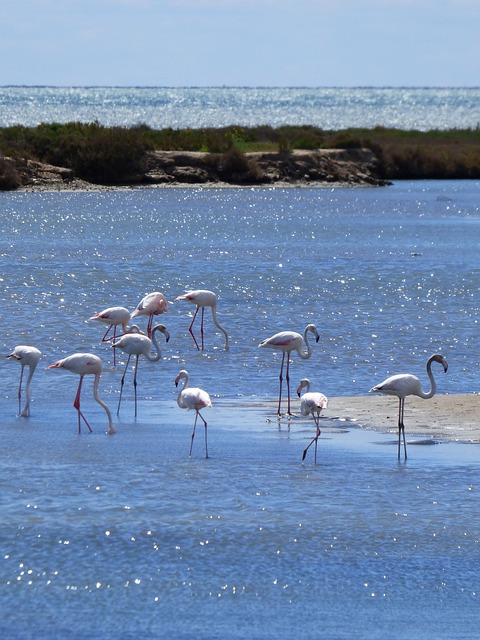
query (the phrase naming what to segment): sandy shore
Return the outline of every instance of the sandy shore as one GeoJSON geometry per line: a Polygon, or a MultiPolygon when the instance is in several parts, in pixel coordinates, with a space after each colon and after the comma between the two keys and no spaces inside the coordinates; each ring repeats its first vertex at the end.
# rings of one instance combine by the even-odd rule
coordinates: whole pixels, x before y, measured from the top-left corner
{"type": "MultiPolygon", "coordinates": [[[[405,404],[404,424],[407,438],[417,436],[447,441],[471,443],[480,443],[480,394],[466,394],[464,395],[436,395],[431,399],[425,400],[415,397],[407,397],[405,404]]],[[[367,396],[347,397],[334,397],[329,399],[329,407],[321,413],[328,418],[347,419],[363,427],[387,433],[397,433],[398,409],[398,402],[396,398],[371,394],[367,396]]]]}

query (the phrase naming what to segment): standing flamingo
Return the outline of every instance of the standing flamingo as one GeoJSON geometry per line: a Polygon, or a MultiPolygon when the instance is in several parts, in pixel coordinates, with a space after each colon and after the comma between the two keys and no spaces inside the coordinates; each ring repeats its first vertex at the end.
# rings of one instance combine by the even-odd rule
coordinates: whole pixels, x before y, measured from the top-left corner
{"type": "Polygon", "coordinates": [[[177,387],[181,379],[185,380],[182,388],[177,398],[177,403],[180,408],[185,409],[194,409],[196,413],[194,425],[192,433],[189,456],[191,457],[194,437],[198,417],[200,417],[204,424],[205,434],[205,457],[208,458],[207,431],[207,423],[200,413],[200,409],[213,406],[211,400],[207,392],[199,388],[188,387],[189,373],[185,370],[181,370],[175,380],[175,384],[177,387]]]}
{"type": "Polygon", "coordinates": [[[19,345],[14,348],[13,352],[6,357],[9,359],[17,360],[21,366],[20,380],[18,390],[18,394],[19,416],[26,417],[30,417],[30,402],[31,398],[30,391],[30,385],[34,373],[42,354],[37,348],[31,346],[19,345]],[[22,383],[25,365],[29,367],[29,373],[26,384],[26,393],[27,399],[23,410],[21,410],[21,405],[22,383]]]}
{"type": "Polygon", "coordinates": [[[288,394],[288,409],[287,414],[291,416],[290,403],[290,388],[289,365],[290,358],[289,355],[292,351],[297,351],[298,355],[304,360],[310,358],[313,351],[308,339],[308,333],[312,332],[317,343],[319,339],[319,335],[315,325],[309,323],[304,330],[303,338],[301,334],[291,331],[280,332],[265,340],[260,343],[259,347],[268,347],[283,353],[279,379],[280,379],[279,397],[277,415],[280,416],[283,376],[283,372],[285,357],[287,354],[286,375],[288,394]],[[306,353],[303,349],[306,344],[307,349],[306,353]]]}
{"type": "Polygon", "coordinates": [[[107,405],[100,399],[98,391],[99,382],[102,370],[102,362],[100,358],[94,354],[84,353],[75,353],[48,366],[47,369],[59,368],[67,370],[80,376],[78,387],[73,406],[77,409],[78,415],[78,432],[81,433],[81,423],[80,418],[83,419],[90,432],[93,432],[81,409],[80,401],[83,379],[85,375],[94,375],[93,393],[95,401],[103,407],[107,415],[109,425],[108,434],[115,434],[115,429],[112,422],[111,413],[107,405]]]}
{"type": "MultiPolygon", "coordinates": [[[[123,334],[128,333],[132,329],[127,325],[130,322],[131,316],[130,312],[124,307],[117,306],[108,308],[100,312],[89,318],[90,321],[98,321],[108,325],[107,329],[102,339],[102,342],[114,342],[117,337],[117,326],[121,325],[123,334]],[[108,337],[112,329],[113,327],[113,337],[108,337]]],[[[114,350],[114,366],[116,366],[116,350],[114,350]]]]}
{"type": "Polygon", "coordinates": [[[148,315],[149,317],[147,328],[147,335],[150,339],[152,335],[153,316],[161,314],[168,310],[168,304],[164,295],[159,292],[152,292],[143,298],[131,315],[132,318],[142,315],[148,315]]]}
{"type": "Polygon", "coordinates": [[[196,305],[196,309],[191,323],[189,329],[189,331],[198,350],[200,350],[196,339],[193,332],[193,326],[199,310],[200,308],[202,310],[201,317],[201,332],[202,352],[204,349],[204,332],[203,328],[205,307],[211,307],[213,321],[216,326],[222,331],[225,336],[225,350],[229,350],[229,344],[228,335],[224,328],[220,324],[218,320],[216,311],[217,301],[217,297],[214,292],[206,290],[192,290],[176,298],[175,301],[184,300],[196,305]]]}
{"type": "Polygon", "coordinates": [[[305,378],[301,380],[297,390],[297,394],[301,399],[301,414],[304,416],[312,415],[314,421],[316,426],[316,435],[303,452],[302,461],[304,460],[308,450],[313,443],[315,443],[314,450],[315,465],[317,461],[317,445],[318,439],[321,433],[319,421],[322,409],[326,408],[328,404],[328,400],[326,396],[319,392],[310,392],[310,381],[305,378]],[[306,392],[301,397],[301,392],[303,388],[306,388],[306,392]]]}
{"type": "Polygon", "coordinates": [[[139,356],[144,355],[149,361],[155,362],[161,359],[161,350],[155,334],[158,330],[165,335],[166,342],[169,341],[170,335],[166,328],[163,324],[158,324],[153,328],[151,339],[143,334],[135,333],[129,333],[124,335],[111,345],[115,348],[119,348],[129,355],[127,361],[121,380],[121,387],[117,410],[117,416],[119,414],[125,377],[132,354],[136,356],[136,360],[133,384],[134,386],[135,410],[135,417],[137,417],[137,373],[139,356]],[[152,341],[157,353],[152,355],[152,341]]]}
{"type": "Polygon", "coordinates": [[[445,373],[448,371],[448,364],[445,358],[439,354],[434,354],[428,359],[426,367],[428,377],[430,381],[431,387],[428,392],[423,392],[420,380],[416,376],[409,374],[399,374],[391,376],[381,383],[373,387],[369,392],[376,393],[382,393],[388,395],[393,395],[399,398],[398,431],[398,459],[400,459],[400,447],[401,435],[403,435],[404,455],[406,461],[407,455],[404,426],[404,411],[405,397],[409,395],[414,395],[424,399],[428,399],[433,397],[436,391],[436,383],[431,370],[432,362],[437,362],[442,365],[445,373]]]}

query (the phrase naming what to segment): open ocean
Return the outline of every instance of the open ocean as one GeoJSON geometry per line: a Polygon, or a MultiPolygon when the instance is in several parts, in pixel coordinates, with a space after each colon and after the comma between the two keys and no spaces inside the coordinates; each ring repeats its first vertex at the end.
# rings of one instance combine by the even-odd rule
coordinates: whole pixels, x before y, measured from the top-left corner
{"type": "MultiPolygon", "coordinates": [[[[35,344],[44,354],[32,381],[31,417],[17,417],[20,365],[2,357],[0,387],[2,450],[0,457],[0,637],[10,640],[175,638],[188,640],[393,639],[477,639],[480,589],[480,447],[417,440],[408,433],[408,399],[405,414],[409,461],[397,462],[395,433],[378,434],[338,419],[323,419],[316,467],[310,454],[302,464],[301,453],[313,435],[313,420],[299,417],[299,402],[293,391],[294,418],[277,421],[275,411],[281,357],[257,344],[280,329],[302,330],[313,321],[321,334],[309,360],[291,357],[292,391],[303,376],[327,396],[360,395],[392,373],[410,371],[426,382],[425,363],[430,353],[441,352],[450,363],[447,375],[436,371],[439,394],[477,393],[479,388],[480,182],[418,181],[377,188],[162,188],[80,192],[1,192],[1,353],[6,357],[17,344],[35,344]],[[138,371],[138,418],[133,417],[133,371],[127,371],[120,416],[116,412],[125,356],[115,369],[111,347],[100,342],[105,328],[87,321],[96,311],[118,304],[132,310],[147,292],[159,290],[171,301],[191,287],[217,291],[218,317],[230,336],[230,351],[206,312],[206,351],[196,351],[188,331],[194,307],[177,301],[160,318],[172,335],[158,363],[140,360],[138,371]],[[92,399],[92,379],[85,379],[81,406],[94,431],[78,433],[74,399],[79,377],[65,371],[44,369],[56,360],[78,351],[96,353],[104,362],[99,394],[111,409],[117,433],[108,437],[105,413],[92,399]],[[194,415],[177,407],[174,377],[185,367],[193,384],[209,391],[214,405],[202,413],[208,421],[210,459],[205,459],[202,427],[198,428],[191,459],[188,454],[194,415]]],[[[145,89],[0,87],[1,125],[76,120],[128,125],[144,122],[154,127],[306,122],[322,126],[475,127],[480,120],[478,89],[145,89]]],[[[395,428],[396,401],[385,397],[385,428],[395,428]]]]}

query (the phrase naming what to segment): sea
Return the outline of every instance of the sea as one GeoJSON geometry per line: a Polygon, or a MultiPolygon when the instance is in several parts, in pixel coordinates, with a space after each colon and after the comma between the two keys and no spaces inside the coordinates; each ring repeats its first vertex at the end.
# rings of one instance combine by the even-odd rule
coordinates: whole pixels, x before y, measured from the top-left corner
{"type": "MultiPolygon", "coordinates": [[[[0,192],[1,319],[0,588],[0,635],[7,640],[176,638],[182,640],[477,639],[480,590],[480,451],[478,445],[416,437],[409,431],[407,398],[405,416],[409,458],[396,459],[396,398],[384,398],[385,433],[375,432],[334,411],[337,396],[367,396],[371,387],[393,373],[412,372],[428,387],[425,365],[430,354],[443,353],[449,364],[448,373],[433,365],[439,393],[452,395],[451,422],[455,427],[457,395],[479,393],[480,181],[399,181],[387,187],[216,188],[172,187],[53,192],[0,192]],[[101,342],[106,327],[88,319],[101,309],[121,305],[133,311],[145,294],[161,290],[169,302],[169,310],[155,319],[168,327],[170,341],[160,338],[161,360],[152,363],[141,355],[136,370],[138,413],[134,415],[134,369],[120,352],[115,366],[111,344],[101,342]],[[276,418],[281,354],[257,345],[280,330],[302,331],[314,322],[320,337],[306,361],[293,352],[290,362],[292,417],[276,418]],[[116,433],[108,436],[106,411],[94,401],[92,375],[84,378],[80,406],[93,431],[79,430],[74,402],[80,377],[47,365],[76,352],[96,353],[104,364],[98,392],[111,411],[116,433]],[[229,334],[229,351],[207,308],[204,319],[204,351],[197,350],[189,332],[195,306],[175,299],[190,289],[210,289],[218,295],[217,318],[229,334]],[[296,388],[303,377],[331,399],[328,417],[321,418],[317,463],[301,454],[316,432],[312,418],[301,416],[296,388]],[[195,413],[178,408],[175,379],[181,369],[188,370],[191,384],[209,392],[213,406],[202,411],[209,428],[199,421],[189,457],[195,413]],[[31,381],[31,416],[17,416],[26,399],[26,368],[19,399],[20,365],[6,357],[20,344],[35,345],[43,354],[31,381]],[[123,400],[116,415],[123,375],[123,400]]],[[[207,89],[2,87],[0,91],[0,126],[78,120],[130,126],[139,122],[158,127],[310,123],[324,127],[475,128],[480,120],[480,89],[207,89]]],[[[145,316],[134,319],[146,330],[145,316]]],[[[193,329],[199,337],[199,315],[193,329]]]]}

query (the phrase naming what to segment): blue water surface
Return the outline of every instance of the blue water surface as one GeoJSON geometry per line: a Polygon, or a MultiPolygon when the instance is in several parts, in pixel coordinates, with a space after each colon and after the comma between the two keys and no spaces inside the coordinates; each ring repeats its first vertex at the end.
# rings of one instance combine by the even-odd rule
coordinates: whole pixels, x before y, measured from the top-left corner
{"type": "Polygon", "coordinates": [[[270,189],[150,189],[96,192],[1,194],[1,352],[6,356],[16,344],[35,344],[44,354],[32,382],[31,418],[17,418],[19,365],[3,358],[0,382],[0,413],[2,417],[0,560],[1,637],[9,638],[138,638],[352,638],[476,638],[478,634],[479,554],[478,446],[443,443],[410,447],[408,462],[398,463],[393,439],[332,418],[323,420],[318,465],[300,456],[313,435],[312,421],[298,417],[298,399],[292,399],[296,416],[289,422],[275,418],[280,356],[257,346],[261,340],[283,329],[301,331],[313,321],[321,334],[309,360],[291,359],[292,387],[305,375],[327,396],[362,395],[388,374],[408,370],[425,380],[425,362],[430,353],[442,352],[451,366],[438,380],[440,394],[478,392],[479,182],[404,182],[386,188],[270,189]],[[138,368],[138,419],[134,419],[132,371],[127,372],[120,416],[116,411],[124,360],[114,369],[112,348],[100,342],[105,329],[87,320],[95,311],[119,304],[132,310],[147,292],[161,290],[170,301],[191,287],[217,291],[219,319],[230,335],[230,351],[206,313],[205,352],[197,352],[188,331],[194,307],[176,301],[161,318],[172,335],[157,364],[141,359],[138,368]],[[78,434],[73,400],[79,379],[68,372],[45,370],[46,365],[77,350],[97,353],[105,363],[99,391],[112,410],[117,433],[107,437],[105,412],[92,399],[91,380],[85,379],[82,406],[94,432],[78,434]],[[194,415],[177,407],[174,380],[181,367],[189,370],[192,384],[208,389],[214,405],[207,411],[210,459],[204,457],[203,427],[198,427],[191,459],[188,454],[194,415]]]}

